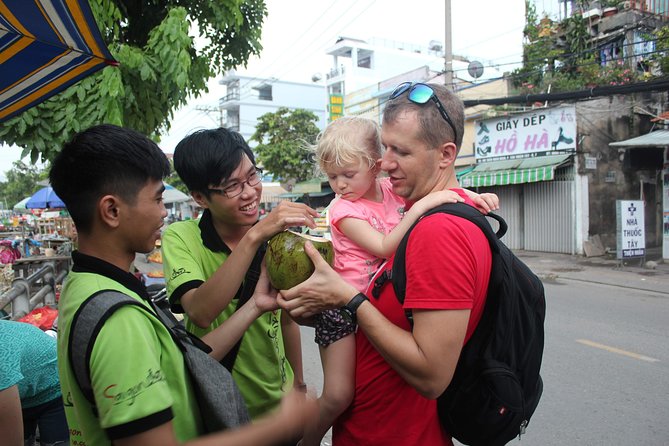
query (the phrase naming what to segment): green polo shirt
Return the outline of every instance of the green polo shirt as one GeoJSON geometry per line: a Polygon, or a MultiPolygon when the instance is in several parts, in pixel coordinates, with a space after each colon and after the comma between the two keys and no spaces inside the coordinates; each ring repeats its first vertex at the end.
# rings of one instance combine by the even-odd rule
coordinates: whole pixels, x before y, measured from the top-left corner
{"type": "Polygon", "coordinates": [[[145,288],[133,275],[99,259],[74,252],[72,256],[74,264],[63,288],[59,305],[58,366],[67,420],[72,444],[97,446],[110,445],[113,440],[144,432],[171,420],[177,439],[181,442],[197,437],[201,429],[200,414],[181,351],[165,328],[142,298],[147,297],[145,288]],[[115,311],[104,324],[95,341],[90,360],[90,376],[97,408],[97,415],[78,387],[68,357],[71,321],[80,306],[86,299],[100,290],[117,290],[140,301],[146,309],[134,305],[124,306],[115,311]]]}
{"type": "MultiPolygon", "coordinates": [[[[284,392],[292,386],[293,376],[292,368],[286,358],[280,320],[280,311],[266,313],[256,320],[245,332],[233,369],[233,377],[238,385],[245,400],[251,417],[256,418],[277,406],[284,392]]],[[[214,274],[231,252],[214,229],[210,212],[206,210],[200,220],[189,220],[170,224],[162,236],[162,254],[165,277],[173,311],[183,311],[178,300],[188,291],[198,287],[214,274]]],[[[237,303],[236,297],[207,328],[203,329],[197,326],[185,316],[186,328],[197,336],[202,336],[220,325],[234,313],[237,303]]]]}

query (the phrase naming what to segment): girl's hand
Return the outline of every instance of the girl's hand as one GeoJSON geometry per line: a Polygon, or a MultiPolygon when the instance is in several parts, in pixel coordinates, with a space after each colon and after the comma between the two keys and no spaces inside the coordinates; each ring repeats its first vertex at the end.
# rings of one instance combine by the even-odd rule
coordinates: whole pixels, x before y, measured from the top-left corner
{"type": "Polygon", "coordinates": [[[479,194],[469,191],[465,189],[466,192],[470,197],[477,208],[485,214],[499,209],[499,199],[497,195],[493,193],[487,193],[479,194]]]}

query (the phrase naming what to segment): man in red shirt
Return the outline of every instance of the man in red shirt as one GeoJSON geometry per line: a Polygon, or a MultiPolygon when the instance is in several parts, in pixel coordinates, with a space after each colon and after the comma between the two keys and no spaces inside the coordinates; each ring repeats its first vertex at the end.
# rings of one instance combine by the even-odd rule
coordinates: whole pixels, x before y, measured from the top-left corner
{"type": "MultiPolygon", "coordinates": [[[[326,309],[339,308],[357,320],[360,329],[356,334],[356,381],[354,401],[333,427],[333,439],[336,446],[357,445],[452,445],[452,438],[440,425],[437,415],[436,399],[449,385],[464,343],[468,340],[481,317],[491,269],[491,252],[486,237],[473,223],[455,216],[439,213],[422,219],[412,232],[407,245],[406,258],[407,287],[404,305],[399,304],[390,281],[382,287],[378,298],[360,294],[337,275],[313,248],[307,250],[317,269],[310,279],[292,289],[281,291],[280,305],[295,317],[305,317],[326,309]],[[409,325],[404,309],[413,311],[414,328],[409,325]]],[[[462,102],[444,86],[408,82],[399,85],[391,95],[383,115],[382,140],[386,150],[381,161],[381,168],[388,173],[394,192],[406,199],[408,206],[435,190],[453,189],[471,203],[458,184],[454,163],[461,144],[464,127],[464,108],[462,102]]],[[[392,269],[392,258],[380,270],[392,269]]]]}

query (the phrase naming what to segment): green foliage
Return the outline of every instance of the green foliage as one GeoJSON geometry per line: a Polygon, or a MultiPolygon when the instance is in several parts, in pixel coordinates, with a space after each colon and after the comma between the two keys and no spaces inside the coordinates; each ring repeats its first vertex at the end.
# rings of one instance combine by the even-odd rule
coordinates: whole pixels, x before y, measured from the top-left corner
{"type": "Polygon", "coordinates": [[[111,123],[133,128],[156,139],[169,129],[169,121],[175,111],[191,97],[197,97],[207,90],[206,82],[211,77],[248,62],[249,56],[260,53],[261,26],[267,13],[264,0],[224,0],[212,1],[190,0],[89,0],[90,5],[104,40],[113,56],[119,63],[119,67],[108,67],[85,79],[61,93],[5,123],[0,130],[0,141],[23,147],[23,155],[31,154],[31,162],[51,160],[63,144],[78,131],[99,123],[111,123]]]}
{"type": "MultiPolygon", "coordinates": [[[[526,1],[526,19],[523,67],[513,72],[513,84],[524,94],[551,92],[572,91],[606,85],[618,85],[634,82],[648,77],[648,73],[643,73],[620,62],[609,63],[603,67],[594,55],[592,41],[588,28],[588,21],[577,13],[556,24],[546,17],[537,20],[536,10],[532,2],[526,1]]],[[[578,6],[584,10],[589,8],[589,2],[582,0],[577,2],[578,6]]],[[[669,49],[669,30],[665,35],[666,48],[669,49]]],[[[669,59],[666,67],[669,68],[669,59]]]]}
{"type": "Polygon", "coordinates": [[[564,34],[565,46],[563,54],[561,55],[563,64],[562,71],[566,73],[576,74],[578,67],[584,62],[595,59],[591,55],[591,38],[587,26],[587,20],[583,18],[580,14],[575,14],[570,17],[564,19],[560,25],[564,34]]]}
{"type": "Polygon", "coordinates": [[[36,192],[42,187],[36,183],[47,178],[47,172],[44,168],[39,168],[33,165],[27,165],[21,161],[17,161],[13,163],[13,168],[5,173],[6,179],[4,182],[0,182],[0,200],[10,209],[20,201],[36,192]]]}
{"type": "Polygon", "coordinates": [[[313,154],[307,145],[314,144],[319,131],[317,126],[318,118],[314,113],[303,109],[290,110],[282,106],[275,112],[262,115],[258,120],[255,134],[250,138],[260,144],[254,149],[260,165],[273,175],[274,180],[284,181],[294,179],[299,182],[312,178],[314,173],[313,154]]]}
{"type": "Polygon", "coordinates": [[[513,71],[513,82],[516,87],[529,86],[529,90],[540,84],[545,73],[553,71],[554,63],[561,51],[556,46],[555,41],[553,36],[555,32],[553,23],[549,18],[545,16],[539,20],[534,2],[526,0],[526,25],[524,29],[525,41],[523,45],[523,67],[513,71]]]}
{"type": "Polygon", "coordinates": [[[175,188],[188,195],[190,195],[190,192],[185,184],[181,179],[174,168],[174,164],[172,159],[170,159],[170,176],[166,177],[164,181],[175,188]]]}
{"type": "Polygon", "coordinates": [[[658,53],[653,58],[656,62],[661,70],[663,74],[669,74],[669,26],[665,26],[654,31],[654,36],[657,40],[656,41],[656,50],[658,53]]]}

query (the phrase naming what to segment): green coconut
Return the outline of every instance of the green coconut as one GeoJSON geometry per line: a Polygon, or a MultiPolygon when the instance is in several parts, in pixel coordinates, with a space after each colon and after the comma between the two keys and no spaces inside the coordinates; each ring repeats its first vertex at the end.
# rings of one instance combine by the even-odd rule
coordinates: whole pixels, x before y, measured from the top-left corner
{"type": "Polygon", "coordinates": [[[334,249],[331,241],[326,238],[297,233],[287,230],[273,236],[269,241],[266,256],[266,266],[270,281],[273,287],[279,290],[289,289],[308,279],[315,270],[313,263],[304,250],[305,241],[310,241],[326,261],[332,266],[334,259],[334,249]]]}

